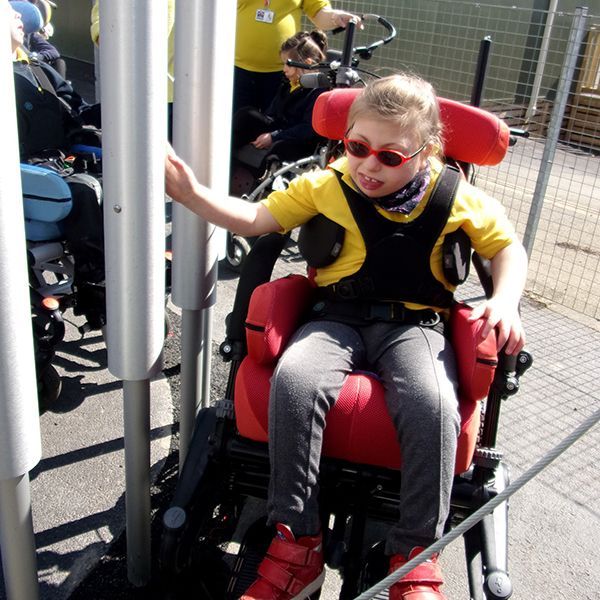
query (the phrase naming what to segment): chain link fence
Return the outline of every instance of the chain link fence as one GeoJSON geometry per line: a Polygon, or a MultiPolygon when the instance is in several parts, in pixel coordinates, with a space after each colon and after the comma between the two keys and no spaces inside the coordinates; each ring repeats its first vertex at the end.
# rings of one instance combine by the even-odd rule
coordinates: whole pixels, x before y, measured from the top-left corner
{"type": "MultiPolygon", "coordinates": [[[[600,169],[600,9],[595,16],[587,9],[557,10],[558,2],[548,2],[549,10],[540,10],[531,6],[450,1],[390,0],[364,2],[356,0],[345,0],[334,5],[359,14],[367,11],[387,17],[397,28],[399,34],[393,42],[377,51],[371,61],[360,65],[382,76],[407,69],[434,83],[440,95],[467,102],[472,99],[476,68],[482,40],[490,38],[491,47],[481,106],[499,115],[509,126],[527,131],[529,138],[520,137],[501,165],[478,172],[477,184],[504,204],[530,255],[527,293],[543,302],[558,304],[600,321],[600,195],[597,191],[600,169]]],[[[379,37],[378,26],[370,25],[356,42],[362,45],[379,37]]],[[[330,44],[336,48],[340,43],[333,37],[330,44]]]]}

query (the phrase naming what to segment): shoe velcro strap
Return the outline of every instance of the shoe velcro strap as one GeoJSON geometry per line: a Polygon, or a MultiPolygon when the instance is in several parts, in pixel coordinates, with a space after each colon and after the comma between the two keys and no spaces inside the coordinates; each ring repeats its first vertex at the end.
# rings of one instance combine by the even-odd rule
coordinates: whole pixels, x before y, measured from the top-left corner
{"type": "Polygon", "coordinates": [[[321,564],[323,559],[321,553],[305,547],[276,538],[272,542],[268,550],[268,555],[272,556],[280,560],[285,561],[294,565],[303,566],[317,566],[321,564]]]}
{"type": "Polygon", "coordinates": [[[423,584],[443,584],[443,578],[440,566],[438,563],[426,562],[419,565],[401,578],[398,583],[423,584]]]}
{"type": "Polygon", "coordinates": [[[303,583],[297,579],[290,573],[281,566],[272,560],[268,556],[263,559],[258,568],[258,575],[266,580],[275,587],[291,595],[292,597],[297,595],[311,582],[303,583]]]}

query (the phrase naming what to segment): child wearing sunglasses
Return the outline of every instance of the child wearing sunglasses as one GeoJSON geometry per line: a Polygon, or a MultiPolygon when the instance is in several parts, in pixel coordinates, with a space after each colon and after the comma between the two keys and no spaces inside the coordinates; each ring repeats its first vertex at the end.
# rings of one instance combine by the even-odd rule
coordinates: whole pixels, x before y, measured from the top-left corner
{"type": "MultiPolygon", "coordinates": [[[[450,207],[440,211],[431,196],[443,167],[438,155],[442,134],[438,103],[431,85],[411,75],[396,75],[373,82],[360,93],[350,109],[345,140],[346,155],[325,170],[294,178],[287,190],[274,192],[259,204],[220,198],[199,184],[187,166],[174,155],[168,156],[166,170],[167,193],[202,217],[245,236],[293,229],[321,213],[344,229],[342,250],[332,262],[317,269],[315,278],[322,301],[319,310],[293,337],[273,374],[269,410],[269,441],[271,469],[267,516],[278,532],[259,570],[259,575],[242,599],[303,599],[319,588],[324,578],[321,530],[318,506],[318,471],[326,414],[335,401],[348,373],[357,368],[373,370],[384,384],[387,405],[402,448],[403,470],[399,520],[385,541],[391,570],[397,569],[441,536],[448,516],[459,425],[455,357],[441,325],[452,301],[454,286],[444,277],[441,247],[445,236],[461,227],[478,253],[491,261],[494,290],[492,297],[474,310],[471,319],[483,318],[482,338],[497,327],[499,347],[515,355],[526,342],[517,307],[526,277],[526,255],[500,204],[463,180],[450,207]],[[285,591],[280,584],[283,575],[293,584],[285,591]]],[[[443,600],[441,569],[435,557],[417,567],[389,589],[391,600],[443,600]]]]}

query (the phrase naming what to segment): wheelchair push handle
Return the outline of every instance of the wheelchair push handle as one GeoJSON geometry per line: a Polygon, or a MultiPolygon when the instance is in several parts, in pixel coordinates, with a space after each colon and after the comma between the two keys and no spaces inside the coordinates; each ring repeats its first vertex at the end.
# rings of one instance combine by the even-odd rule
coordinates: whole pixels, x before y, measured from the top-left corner
{"type": "Polygon", "coordinates": [[[376,41],[367,46],[354,48],[353,53],[358,55],[361,58],[367,60],[371,58],[376,49],[391,42],[396,37],[397,33],[396,29],[388,20],[381,16],[373,14],[366,14],[362,16],[362,21],[375,20],[388,31],[387,36],[376,41]]]}
{"type": "Polygon", "coordinates": [[[509,130],[509,146],[513,146],[516,144],[519,137],[527,139],[530,136],[529,131],[523,129],[510,127],[509,130]]]}
{"type": "Polygon", "coordinates": [[[359,58],[369,60],[376,49],[392,41],[398,35],[395,28],[386,18],[373,14],[364,14],[361,18],[361,22],[370,21],[375,21],[386,29],[387,35],[366,46],[354,47],[354,39],[358,22],[352,19],[345,28],[337,28],[345,32],[343,50],[328,50],[328,61],[314,64],[310,64],[289,59],[286,64],[293,67],[316,72],[304,74],[300,81],[302,86],[307,88],[326,87],[350,87],[360,79],[354,69],[358,66],[359,58]]]}

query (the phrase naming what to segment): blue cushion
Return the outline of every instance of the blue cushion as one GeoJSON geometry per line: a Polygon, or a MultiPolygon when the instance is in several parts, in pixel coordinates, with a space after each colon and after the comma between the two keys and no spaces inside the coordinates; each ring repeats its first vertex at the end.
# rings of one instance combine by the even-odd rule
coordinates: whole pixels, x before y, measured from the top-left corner
{"type": "Polygon", "coordinates": [[[72,199],[69,187],[65,180],[53,171],[33,165],[21,164],[21,179],[23,195],[24,212],[26,224],[26,238],[33,241],[40,241],[59,238],[62,232],[60,222],[70,213],[72,206],[72,199]]]}

